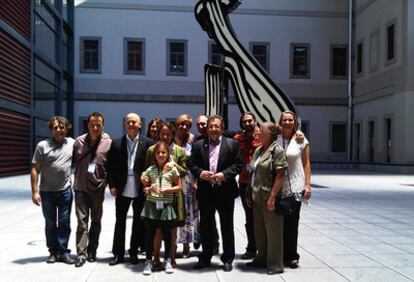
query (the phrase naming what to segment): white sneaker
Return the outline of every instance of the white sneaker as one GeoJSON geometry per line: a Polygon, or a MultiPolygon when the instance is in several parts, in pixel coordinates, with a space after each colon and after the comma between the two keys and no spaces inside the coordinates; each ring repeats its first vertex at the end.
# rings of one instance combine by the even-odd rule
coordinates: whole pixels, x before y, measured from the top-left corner
{"type": "Polygon", "coordinates": [[[167,259],[164,263],[164,267],[165,273],[170,274],[171,274],[175,271],[174,270],[171,264],[171,259],[167,259]]]}
{"type": "Polygon", "coordinates": [[[152,262],[151,260],[147,260],[146,259],[144,268],[143,273],[143,275],[151,275],[152,273],[152,262]]]}

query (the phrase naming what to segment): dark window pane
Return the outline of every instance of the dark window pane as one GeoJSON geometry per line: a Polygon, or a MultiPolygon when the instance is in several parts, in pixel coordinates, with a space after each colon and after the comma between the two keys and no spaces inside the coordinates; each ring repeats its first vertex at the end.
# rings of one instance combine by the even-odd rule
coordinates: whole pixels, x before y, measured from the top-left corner
{"type": "Polygon", "coordinates": [[[220,49],[219,48],[217,44],[211,44],[211,63],[215,65],[221,65],[223,62],[223,56],[220,49]]]}
{"type": "Polygon", "coordinates": [[[395,37],[394,39],[395,33],[395,25],[392,25],[387,28],[387,60],[392,60],[394,57],[394,43],[395,37]]]}
{"type": "Polygon", "coordinates": [[[333,59],[332,66],[332,75],[335,76],[346,76],[347,72],[347,48],[343,48],[337,47],[332,49],[332,61],[333,59]]]}
{"type": "Polygon", "coordinates": [[[333,124],[332,127],[332,141],[331,139],[332,145],[332,152],[346,152],[346,125],[344,124],[333,124]]]}
{"type": "Polygon", "coordinates": [[[294,46],[293,49],[293,75],[302,76],[307,76],[308,74],[308,48],[305,46],[294,46]]]}
{"type": "Polygon", "coordinates": [[[127,44],[128,54],[128,71],[141,71],[143,70],[142,57],[142,42],[133,41],[129,41],[127,44]]]}
{"type": "Polygon", "coordinates": [[[185,71],[185,47],[184,43],[177,42],[173,42],[169,44],[170,48],[170,62],[169,71],[171,72],[180,73],[184,73],[185,71]]]}
{"type": "Polygon", "coordinates": [[[84,63],[83,69],[88,70],[99,70],[99,41],[97,40],[83,40],[84,48],[83,64],[84,63]]]}
{"type": "Polygon", "coordinates": [[[362,54],[363,50],[363,44],[361,43],[360,42],[357,46],[357,73],[361,73],[362,72],[363,64],[363,52],[362,54]]]}

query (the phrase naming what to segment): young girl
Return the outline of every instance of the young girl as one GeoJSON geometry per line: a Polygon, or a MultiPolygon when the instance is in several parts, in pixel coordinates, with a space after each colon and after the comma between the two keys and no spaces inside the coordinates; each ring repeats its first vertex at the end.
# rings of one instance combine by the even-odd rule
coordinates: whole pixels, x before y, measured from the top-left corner
{"type": "Polygon", "coordinates": [[[146,220],[146,260],[143,275],[150,275],[152,272],[152,264],[153,242],[156,228],[161,228],[165,244],[164,267],[167,274],[173,273],[170,256],[171,248],[171,231],[174,221],[177,216],[174,209],[173,203],[174,197],[174,193],[180,191],[180,183],[179,172],[175,167],[171,168],[166,165],[170,156],[169,146],[163,142],[158,142],[154,148],[154,152],[155,164],[149,167],[141,176],[141,181],[144,186],[144,191],[146,194],[146,201],[141,215],[146,220]]]}

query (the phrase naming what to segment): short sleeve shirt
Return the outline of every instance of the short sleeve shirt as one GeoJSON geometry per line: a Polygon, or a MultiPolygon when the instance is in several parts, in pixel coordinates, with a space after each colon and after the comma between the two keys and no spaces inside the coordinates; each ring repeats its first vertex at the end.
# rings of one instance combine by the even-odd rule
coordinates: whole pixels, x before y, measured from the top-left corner
{"type": "Polygon", "coordinates": [[[66,190],[71,185],[70,178],[71,170],[74,139],[70,138],[66,138],[61,144],[51,139],[49,139],[39,142],[35,150],[32,161],[32,164],[39,164],[41,176],[39,190],[47,192],[54,192],[66,190]]]}
{"type": "MultiPolygon", "coordinates": [[[[148,177],[146,178],[150,179],[151,184],[156,184],[162,188],[166,188],[171,187],[175,185],[174,179],[180,175],[178,171],[174,166],[170,171],[166,172],[161,172],[156,165],[151,165],[147,170],[143,172],[143,176],[148,177]]],[[[152,202],[162,201],[166,203],[172,203],[174,198],[174,193],[165,193],[164,195],[151,193],[147,195],[147,201],[152,202]]]]}

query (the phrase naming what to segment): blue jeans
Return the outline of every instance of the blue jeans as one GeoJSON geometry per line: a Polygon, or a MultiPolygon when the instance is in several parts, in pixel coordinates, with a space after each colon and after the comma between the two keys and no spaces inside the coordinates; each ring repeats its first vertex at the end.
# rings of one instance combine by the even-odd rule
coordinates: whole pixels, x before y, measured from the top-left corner
{"type": "Polygon", "coordinates": [[[50,254],[60,257],[71,254],[68,248],[69,237],[71,232],[70,223],[70,218],[73,196],[71,188],[70,186],[69,188],[63,191],[55,192],[50,192],[40,191],[43,215],[45,219],[45,227],[46,241],[50,254]]]}

